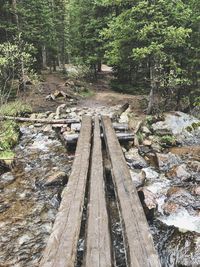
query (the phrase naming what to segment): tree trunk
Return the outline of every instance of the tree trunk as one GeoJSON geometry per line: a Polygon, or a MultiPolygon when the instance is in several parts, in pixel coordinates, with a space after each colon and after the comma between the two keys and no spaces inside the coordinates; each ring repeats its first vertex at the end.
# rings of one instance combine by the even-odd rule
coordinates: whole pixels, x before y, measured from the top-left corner
{"type": "MultiPolygon", "coordinates": [[[[147,113],[148,115],[152,113],[156,103],[155,99],[156,93],[158,98],[159,97],[158,92],[158,88],[160,88],[160,79],[159,74],[160,76],[160,69],[159,71],[160,65],[159,59],[157,59],[154,57],[150,63],[150,76],[151,90],[149,96],[149,102],[147,110],[147,113]]],[[[160,100],[159,98],[159,100],[158,103],[160,100]]]]}
{"type": "Polygon", "coordinates": [[[42,67],[43,69],[47,69],[47,56],[46,47],[45,44],[42,48],[42,67]]]}
{"type": "Polygon", "coordinates": [[[156,89],[155,74],[155,63],[153,60],[151,65],[150,63],[150,76],[151,90],[149,96],[149,101],[148,105],[147,112],[148,115],[152,113],[153,108],[154,104],[154,94],[156,89]]]}

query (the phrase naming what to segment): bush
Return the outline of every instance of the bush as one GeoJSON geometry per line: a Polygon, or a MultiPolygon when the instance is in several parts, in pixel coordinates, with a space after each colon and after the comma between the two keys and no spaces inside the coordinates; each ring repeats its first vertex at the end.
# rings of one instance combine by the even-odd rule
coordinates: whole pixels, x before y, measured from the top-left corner
{"type": "Polygon", "coordinates": [[[23,115],[27,113],[31,113],[32,109],[31,106],[19,100],[16,101],[7,103],[8,104],[3,104],[0,108],[0,115],[5,116],[16,116],[23,115]]]}
{"type": "Polygon", "coordinates": [[[117,79],[113,79],[112,81],[111,79],[110,85],[113,90],[119,92],[119,93],[136,94],[136,95],[143,94],[141,95],[145,94],[145,95],[149,93],[149,89],[148,91],[146,88],[139,86],[135,86],[131,84],[120,83],[117,79]]]}

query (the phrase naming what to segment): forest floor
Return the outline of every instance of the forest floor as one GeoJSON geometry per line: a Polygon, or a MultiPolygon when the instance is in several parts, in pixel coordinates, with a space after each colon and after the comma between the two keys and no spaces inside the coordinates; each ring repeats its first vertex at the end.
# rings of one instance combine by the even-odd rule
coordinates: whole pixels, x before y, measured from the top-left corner
{"type": "MultiPolygon", "coordinates": [[[[124,94],[116,92],[110,87],[110,81],[113,77],[112,73],[105,65],[103,69],[99,76],[97,81],[92,83],[88,82],[84,82],[89,89],[89,93],[81,96],[75,104],[69,103],[70,105],[74,106],[81,108],[85,107],[92,108],[100,107],[102,106],[109,107],[126,103],[129,103],[132,111],[139,116],[144,116],[144,111],[146,100],[146,96],[142,95],[136,95],[124,94]]],[[[58,106],[67,102],[63,99],[56,99],[53,101],[47,101],[46,97],[56,91],[62,89],[64,92],[66,88],[65,85],[66,79],[64,79],[60,73],[44,73],[43,76],[44,81],[39,87],[32,88],[25,93],[23,93],[22,99],[27,103],[31,105],[34,112],[38,112],[55,111],[58,106]]]]}

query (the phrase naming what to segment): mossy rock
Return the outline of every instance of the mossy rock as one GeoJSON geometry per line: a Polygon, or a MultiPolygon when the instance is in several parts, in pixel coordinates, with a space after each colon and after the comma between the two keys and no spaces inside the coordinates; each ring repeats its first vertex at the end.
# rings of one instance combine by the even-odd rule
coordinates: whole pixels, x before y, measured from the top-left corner
{"type": "Polygon", "coordinates": [[[194,130],[200,127],[200,122],[194,123],[196,122],[192,123],[192,127],[194,130]]]}
{"type": "Polygon", "coordinates": [[[172,135],[164,135],[166,136],[162,136],[160,139],[160,143],[162,147],[168,147],[175,146],[176,144],[176,138],[172,135]]]}

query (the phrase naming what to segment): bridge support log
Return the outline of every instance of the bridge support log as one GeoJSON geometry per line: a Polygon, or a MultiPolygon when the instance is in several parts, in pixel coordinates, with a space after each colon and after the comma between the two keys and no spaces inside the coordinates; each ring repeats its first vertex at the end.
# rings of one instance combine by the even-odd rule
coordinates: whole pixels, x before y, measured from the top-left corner
{"type": "Polygon", "coordinates": [[[70,267],[74,266],[76,259],[77,246],[79,237],[84,201],[85,192],[87,180],[89,164],[90,155],[91,139],[91,134],[92,124],[91,117],[83,117],[81,130],[79,139],[77,145],[75,157],[70,178],[66,187],[63,192],[61,205],[54,224],[52,232],[48,241],[47,246],[44,252],[44,256],[40,263],[40,267],[70,267]]]}
{"type": "Polygon", "coordinates": [[[127,252],[128,258],[128,266],[135,267],[160,267],[159,259],[154,247],[153,241],[147,222],[145,215],[138,196],[137,191],[133,183],[121,148],[112,125],[111,121],[109,117],[103,116],[102,119],[103,131],[108,153],[110,158],[112,169],[113,180],[115,187],[116,196],[118,201],[124,230],[125,244],[127,252]]]}

